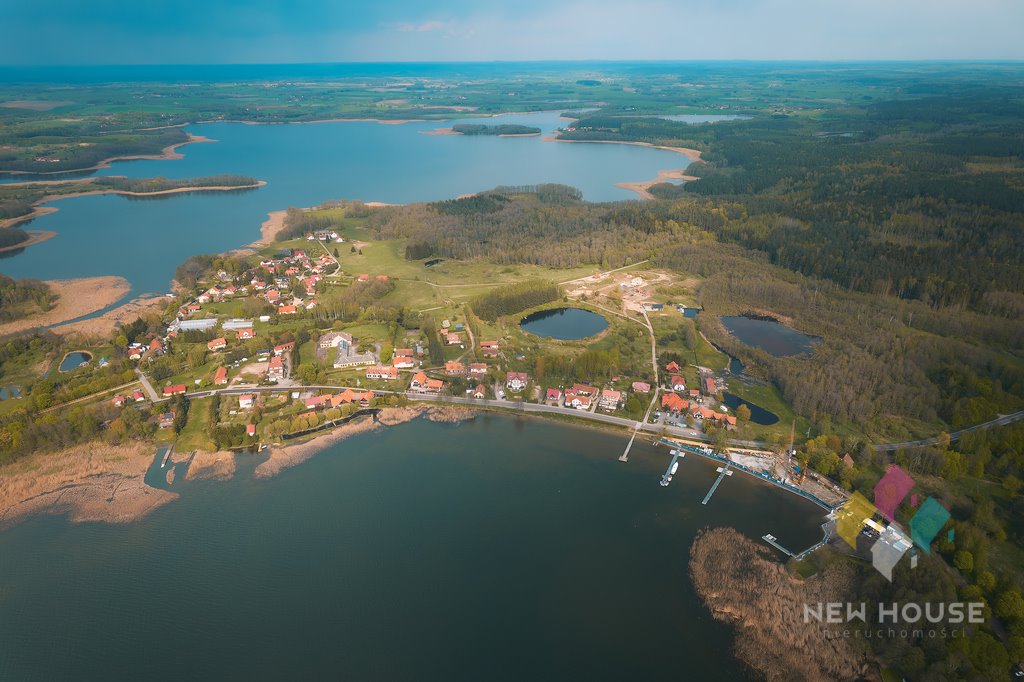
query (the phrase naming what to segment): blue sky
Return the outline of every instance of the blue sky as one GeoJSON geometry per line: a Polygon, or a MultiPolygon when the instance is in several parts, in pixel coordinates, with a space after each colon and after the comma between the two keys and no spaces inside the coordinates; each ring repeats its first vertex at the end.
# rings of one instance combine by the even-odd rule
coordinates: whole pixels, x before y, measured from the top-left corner
{"type": "Polygon", "coordinates": [[[422,61],[596,59],[1024,59],[1024,0],[587,0],[515,0],[421,2],[413,0],[384,0],[356,3],[345,0],[0,0],[0,64],[264,63],[334,61],[422,61]]]}

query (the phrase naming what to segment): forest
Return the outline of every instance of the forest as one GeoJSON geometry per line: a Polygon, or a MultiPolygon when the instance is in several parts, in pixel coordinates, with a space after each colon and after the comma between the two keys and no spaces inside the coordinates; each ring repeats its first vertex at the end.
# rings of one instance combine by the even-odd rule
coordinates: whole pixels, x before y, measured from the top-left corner
{"type": "Polygon", "coordinates": [[[15,320],[40,311],[47,311],[52,307],[58,297],[44,282],[32,279],[15,280],[0,273],[0,323],[15,320]]]}
{"type": "Polygon", "coordinates": [[[665,201],[648,208],[658,220],[680,220],[672,200],[697,195],[736,205],[726,221],[714,229],[719,238],[767,253],[772,262],[803,274],[832,280],[848,288],[920,300],[938,307],[966,307],[997,312],[1001,307],[1018,315],[1024,303],[1024,267],[1019,236],[1024,227],[1024,96],[1018,87],[993,86],[961,92],[951,89],[939,96],[869,103],[831,110],[817,117],[776,116],[695,126],[671,120],[588,114],[560,136],[567,139],[624,140],[701,149],[703,159],[688,170],[700,179],[683,185],[656,185],[650,192],[665,201]]]}
{"type": "Polygon", "coordinates": [[[539,280],[533,280],[494,288],[472,299],[469,304],[477,316],[484,320],[493,322],[502,316],[515,314],[536,306],[556,300],[561,295],[558,286],[550,282],[539,280]]]}
{"type": "Polygon", "coordinates": [[[456,124],[451,127],[453,132],[465,135],[482,135],[489,136],[516,135],[535,135],[540,134],[541,129],[536,127],[513,124],[490,125],[480,124],[456,124]]]}

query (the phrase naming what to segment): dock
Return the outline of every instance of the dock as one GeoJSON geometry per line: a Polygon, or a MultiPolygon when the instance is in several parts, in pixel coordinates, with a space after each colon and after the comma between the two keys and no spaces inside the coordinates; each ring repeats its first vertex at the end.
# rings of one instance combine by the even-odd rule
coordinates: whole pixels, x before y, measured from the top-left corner
{"type": "Polygon", "coordinates": [[[678,461],[681,457],[685,457],[685,453],[678,449],[671,450],[672,458],[660,482],[661,487],[667,487],[671,481],[674,474],[678,466],[678,461]]]}
{"type": "Polygon", "coordinates": [[[730,465],[728,463],[723,467],[717,468],[717,471],[721,473],[712,486],[703,500],[701,505],[707,505],[713,494],[726,476],[731,476],[733,472],[729,469],[730,465]]]}
{"type": "Polygon", "coordinates": [[[761,538],[774,547],[788,556],[792,557],[795,556],[792,552],[779,544],[776,540],[775,535],[767,534],[761,538]]]}
{"type": "Polygon", "coordinates": [[[631,448],[633,444],[637,433],[640,429],[642,425],[641,422],[637,422],[634,428],[633,432],[629,441],[623,453],[619,458],[619,462],[627,462],[629,453],[631,448]]]}

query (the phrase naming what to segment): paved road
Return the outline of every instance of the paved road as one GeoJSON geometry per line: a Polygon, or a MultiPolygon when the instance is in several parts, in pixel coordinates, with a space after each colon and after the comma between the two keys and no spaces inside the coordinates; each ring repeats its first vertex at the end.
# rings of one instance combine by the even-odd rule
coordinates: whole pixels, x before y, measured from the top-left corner
{"type": "MultiPolygon", "coordinates": [[[[1000,425],[1005,425],[1024,418],[1024,410],[1001,416],[993,420],[956,431],[949,434],[950,441],[956,441],[964,434],[1000,425]]],[[[939,436],[931,438],[905,442],[874,445],[875,449],[879,451],[890,451],[937,445],[939,441],[939,436]]]]}
{"type": "Polygon", "coordinates": [[[133,386],[139,382],[134,381],[107,389],[70,401],[48,408],[39,411],[39,414],[45,414],[49,412],[72,406],[77,404],[94,400],[101,396],[110,394],[124,389],[133,386]]]}
{"type": "Polygon", "coordinates": [[[161,399],[151,384],[148,379],[140,369],[136,368],[135,373],[142,384],[145,391],[148,395],[150,399],[153,403],[161,402],[161,399]]]}
{"type": "MultiPolygon", "coordinates": [[[[661,424],[639,423],[634,420],[598,412],[592,412],[571,408],[509,400],[491,399],[478,399],[397,391],[375,390],[377,394],[405,395],[409,400],[474,407],[498,407],[526,413],[558,414],[601,422],[657,435],[663,434],[705,442],[713,442],[712,438],[692,431],[688,428],[668,426],[661,424]]],[[[191,398],[201,398],[216,394],[231,395],[250,393],[269,393],[294,391],[324,391],[339,392],[349,388],[359,391],[367,389],[358,387],[318,385],[317,386],[226,388],[192,392],[187,395],[191,398]]],[[[987,422],[950,433],[951,440],[956,440],[963,434],[997,425],[1004,425],[1024,418],[1024,410],[987,422]]],[[[915,441],[875,445],[876,450],[889,451],[937,444],[938,437],[915,441]]],[[[735,439],[728,439],[729,446],[766,450],[771,448],[766,442],[735,439]]],[[[153,391],[140,371],[139,376],[148,390],[153,391]]],[[[153,402],[161,402],[166,399],[160,399],[153,402]]]]}

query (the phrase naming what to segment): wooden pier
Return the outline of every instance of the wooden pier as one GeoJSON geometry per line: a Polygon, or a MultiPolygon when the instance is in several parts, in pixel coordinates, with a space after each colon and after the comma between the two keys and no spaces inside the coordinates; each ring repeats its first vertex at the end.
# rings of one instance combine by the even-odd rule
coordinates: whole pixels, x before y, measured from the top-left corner
{"type": "Polygon", "coordinates": [[[712,486],[703,500],[701,505],[707,505],[707,504],[718,487],[726,476],[731,476],[733,472],[729,469],[730,465],[726,464],[724,467],[720,467],[716,470],[721,473],[712,486]]]}
{"type": "Polygon", "coordinates": [[[629,453],[638,432],[642,426],[642,422],[636,422],[633,432],[622,455],[618,458],[620,462],[627,462],[629,453]]]}
{"type": "Polygon", "coordinates": [[[674,472],[673,471],[679,459],[686,456],[680,449],[674,449],[671,451],[672,457],[664,474],[660,482],[661,487],[667,487],[671,481],[674,472]]]}
{"type": "Polygon", "coordinates": [[[792,552],[779,544],[774,536],[769,534],[762,537],[762,539],[774,547],[788,556],[792,557],[795,556],[792,552]]]}

